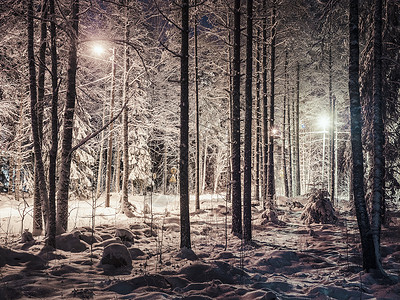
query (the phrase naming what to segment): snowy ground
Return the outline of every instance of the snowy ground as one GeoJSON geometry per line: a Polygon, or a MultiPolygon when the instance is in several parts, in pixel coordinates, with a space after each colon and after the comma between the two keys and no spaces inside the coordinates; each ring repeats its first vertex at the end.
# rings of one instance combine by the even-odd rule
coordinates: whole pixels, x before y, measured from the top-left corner
{"type": "MultiPolygon", "coordinates": [[[[20,243],[20,231],[31,227],[31,199],[27,199],[28,206],[16,201],[10,196],[2,195],[0,199],[0,247],[0,283],[0,299],[40,298],[69,299],[75,298],[88,299],[273,299],[400,299],[400,284],[386,285],[361,271],[361,263],[358,234],[355,221],[344,207],[345,201],[341,204],[339,225],[304,225],[300,222],[301,208],[288,208],[287,203],[293,200],[278,198],[279,219],[284,222],[280,225],[271,224],[261,225],[261,210],[257,206],[253,210],[254,220],[253,236],[255,242],[251,245],[243,245],[242,241],[230,234],[230,214],[226,215],[225,198],[221,195],[204,195],[201,199],[201,211],[191,214],[192,249],[195,253],[180,253],[179,248],[179,197],[158,195],[130,197],[130,201],[137,206],[136,217],[128,218],[119,212],[118,195],[112,197],[111,208],[104,208],[104,198],[95,201],[71,201],[69,225],[79,239],[76,248],[51,252],[43,251],[43,237],[37,237],[35,242],[20,243]],[[124,243],[128,247],[132,260],[132,267],[111,269],[99,264],[105,246],[111,242],[122,243],[115,235],[116,229],[130,229],[135,241],[124,243]],[[144,199],[150,203],[151,198],[153,205],[153,223],[149,214],[143,214],[144,199]],[[95,214],[95,233],[91,234],[92,214],[95,214]],[[90,242],[96,239],[92,246],[82,240],[90,242]],[[25,216],[22,225],[21,216],[25,216]]],[[[392,214],[392,227],[382,230],[382,252],[384,268],[391,274],[400,276],[400,215],[392,214]]],[[[305,199],[297,199],[304,204],[305,199]]]]}

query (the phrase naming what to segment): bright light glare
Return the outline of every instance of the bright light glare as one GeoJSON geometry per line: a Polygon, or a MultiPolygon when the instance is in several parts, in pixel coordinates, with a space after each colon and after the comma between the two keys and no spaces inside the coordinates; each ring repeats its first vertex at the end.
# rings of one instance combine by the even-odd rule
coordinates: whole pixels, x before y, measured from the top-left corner
{"type": "Polygon", "coordinates": [[[271,131],[272,136],[277,136],[279,131],[278,130],[277,128],[272,128],[271,131]]]}
{"type": "Polygon", "coordinates": [[[328,116],[324,115],[319,117],[319,126],[323,128],[324,131],[329,125],[330,120],[328,116]]]}
{"type": "Polygon", "coordinates": [[[95,54],[99,56],[101,56],[105,51],[103,46],[99,45],[94,45],[92,49],[95,54]]]}

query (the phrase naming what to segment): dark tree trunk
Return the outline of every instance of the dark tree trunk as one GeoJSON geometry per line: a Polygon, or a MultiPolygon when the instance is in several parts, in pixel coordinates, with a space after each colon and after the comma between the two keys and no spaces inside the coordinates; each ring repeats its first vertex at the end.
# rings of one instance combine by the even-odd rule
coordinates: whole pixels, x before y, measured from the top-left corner
{"type": "Polygon", "coordinates": [[[68,228],[68,198],[70,178],[71,156],[71,152],[73,136],[73,121],[75,108],[76,92],[77,51],[78,33],[79,18],[78,20],[79,8],[79,0],[71,0],[71,17],[69,29],[69,51],[67,77],[67,89],[64,116],[64,127],[62,141],[61,161],[58,186],[57,201],[57,227],[59,231],[66,231],[68,228]]]}
{"type": "Polygon", "coordinates": [[[57,38],[56,32],[55,7],[55,0],[49,0],[50,20],[51,53],[52,69],[52,75],[51,79],[52,83],[52,97],[51,120],[52,127],[51,132],[51,143],[49,169],[49,237],[48,241],[49,245],[55,248],[56,244],[55,238],[56,232],[56,203],[55,205],[56,197],[56,166],[58,143],[58,77],[57,62],[58,64],[57,55],[57,46],[56,42],[57,38]]]}
{"type": "Polygon", "coordinates": [[[289,91],[288,89],[287,110],[287,114],[288,122],[287,120],[288,126],[288,160],[289,164],[288,168],[289,172],[288,177],[289,197],[293,197],[293,174],[292,151],[293,147],[292,146],[293,139],[292,134],[292,126],[293,118],[291,118],[292,112],[291,107],[294,105],[290,105],[292,99],[289,95],[289,91]]]}
{"type": "Polygon", "coordinates": [[[287,91],[288,79],[288,75],[287,71],[288,63],[288,51],[286,51],[285,56],[284,77],[285,77],[284,88],[283,108],[282,141],[282,154],[283,170],[284,192],[286,197],[289,197],[289,193],[288,176],[287,172],[286,155],[286,106],[288,90],[287,91]]]}
{"type": "Polygon", "coordinates": [[[358,0],[350,0],[349,15],[349,43],[350,47],[349,58],[349,90],[350,102],[351,124],[352,165],[352,181],[356,214],[360,234],[363,256],[363,269],[368,271],[376,268],[376,264],[374,250],[374,246],[372,238],[370,224],[366,205],[364,189],[364,177],[362,143],[362,123],[359,84],[359,44],[358,21],[358,0]]]}
{"type": "MultiPolygon", "coordinates": [[[[200,209],[200,143],[199,120],[199,100],[198,77],[198,35],[197,28],[198,24],[197,17],[197,5],[196,7],[196,14],[194,19],[195,23],[194,30],[194,49],[195,71],[195,106],[196,112],[195,110],[196,118],[196,166],[195,173],[196,171],[195,186],[195,209],[198,210],[200,209]]],[[[197,0],[195,0],[195,6],[197,4],[197,0]]]]}
{"type": "Polygon", "coordinates": [[[234,11],[234,36],[233,53],[234,51],[233,60],[233,92],[232,123],[233,126],[232,131],[232,230],[233,234],[240,236],[242,233],[242,220],[241,197],[241,180],[240,165],[241,161],[240,146],[240,36],[241,32],[240,27],[240,0],[235,0],[234,11]]]}
{"type": "MultiPolygon", "coordinates": [[[[42,159],[41,142],[40,130],[38,112],[38,98],[36,82],[36,74],[34,54],[34,28],[33,19],[34,15],[33,6],[33,0],[28,1],[28,50],[29,74],[30,86],[31,108],[31,121],[33,140],[35,160],[35,172],[37,175],[37,182],[39,190],[40,198],[44,207],[43,212],[44,219],[47,227],[48,201],[47,188],[46,184],[45,173],[42,159]]],[[[46,226],[46,234],[48,233],[48,229],[46,226]]]]}
{"type": "Polygon", "coordinates": [[[331,197],[332,205],[334,205],[335,197],[334,198],[335,188],[335,154],[334,149],[335,145],[334,128],[334,101],[332,93],[332,62],[332,47],[333,46],[329,45],[329,95],[330,113],[331,117],[330,120],[329,137],[330,147],[329,145],[330,153],[330,183],[329,190],[331,197]]]}
{"type": "Polygon", "coordinates": [[[252,70],[253,66],[253,14],[253,0],[247,0],[247,31],[246,60],[246,96],[245,127],[244,164],[244,183],[243,206],[243,221],[244,229],[243,236],[245,241],[248,242],[252,240],[251,215],[251,192],[252,188],[251,183],[251,177],[252,145],[252,78],[253,74],[252,70]]]}
{"type": "MultiPolygon", "coordinates": [[[[109,207],[110,205],[111,188],[112,168],[112,156],[113,150],[112,152],[113,144],[113,122],[111,122],[109,130],[108,144],[107,155],[107,161],[106,184],[106,192],[105,207],[109,207]]],[[[112,50],[112,56],[111,61],[112,59],[111,81],[111,85],[110,108],[110,115],[109,119],[110,121],[114,118],[113,110],[114,112],[115,96],[115,74],[116,70],[115,63],[115,47],[112,50]]]]}
{"type": "Polygon", "coordinates": [[[260,106],[261,102],[260,87],[261,89],[260,60],[261,56],[260,39],[260,30],[257,30],[257,46],[256,69],[257,76],[256,81],[256,151],[255,162],[256,166],[255,187],[255,199],[259,204],[260,198],[260,167],[261,161],[260,157],[261,147],[261,108],[260,106]]]}
{"type": "Polygon", "coordinates": [[[189,63],[189,0],[182,0],[182,6],[181,51],[181,103],[180,122],[181,126],[180,131],[180,159],[179,166],[180,164],[179,172],[180,194],[180,212],[181,234],[181,242],[180,247],[191,248],[189,211],[188,166],[188,160],[189,112],[189,63]]]}
{"type": "Polygon", "coordinates": [[[273,3],[271,21],[271,38],[270,53],[271,57],[270,76],[270,95],[269,128],[268,151],[268,157],[267,180],[267,200],[269,208],[272,208],[274,200],[275,194],[275,184],[274,161],[274,136],[273,132],[275,128],[274,129],[275,97],[275,54],[276,32],[276,26],[275,21],[276,17],[276,13],[275,0],[273,3]]]}
{"type": "Polygon", "coordinates": [[[300,91],[300,65],[298,62],[297,67],[296,92],[295,118],[294,123],[295,121],[295,156],[296,166],[295,171],[296,169],[295,180],[295,186],[296,188],[295,195],[298,196],[301,194],[300,179],[300,161],[299,140],[299,113],[300,91]]]}
{"type": "Polygon", "coordinates": [[[382,274],[384,272],[381,264],[380,243],[381,221],[381,211],[382,203],[384,200],[384,178],[385,174],[384,157],[384,148],[385,138],[383,118],[383,104],[384,102],[382,94],[382,0],[375,0],[373,35],[374,39],[373,48],[373,150],[373,188],[372,211],[371,228],[375,251],[376,266],[382,274]]]}
{"type": "Polygon", "coordinates": [[[263,84],[263,119],[262,123],[263,135],[263,181],[262,194],[263,208],[266,209],[267,195],[267,180],[268,158],[268,136],[269,132],[268,127],[268,114],[267,91],[267,41],[266,18],[266,0],[263,0],[263,11],[265,15],[263,19],[262,29],[263,31],[263,46],[262,53],[263,57],[262,62],[263,76],[262,80],[263,84]]]}

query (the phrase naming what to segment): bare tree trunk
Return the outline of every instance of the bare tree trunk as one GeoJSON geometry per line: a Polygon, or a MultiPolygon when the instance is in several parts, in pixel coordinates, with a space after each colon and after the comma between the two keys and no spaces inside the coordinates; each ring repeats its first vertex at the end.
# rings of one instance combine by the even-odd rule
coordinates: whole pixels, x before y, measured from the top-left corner
{"type": "MultiPolygon", "coordinates": [[[[112,160],[113,132],[113,123],[110,124],[108,143],[107,160],[106,188],[106,192],[105,207],[109,207],[110,205],[111,180],[112,176],[112,160]]],[[[112,59],[111,82],[111,86],[110,109],[110,115],[109,120],[113,120],[113,114],[115,98],[115,48],[113,48],[112,51],[112,59]]]]}
{"type": "Polygon", "coordinates": [[[293,140],[292,133],[292,128],[293,118],[291,118],[292,113],[293,109],[291,109],[291,104],[290,104],[292,100],[290,96],[289,89],[287,95],[288,96],[287,103],[287,116],[288,122],[287,120],[288,126],[288,160],[289,164],[288,169],[288,179],[289,195],[287,196],[292,197],[293,195],[293,170],[292,151],[293,149],[292,144],[293,140]]]}
{"type": "Polygon", "coordinates": [[[295,182],[296,190],[295,195],[298,196],[301,194],[300,177],[300,160],[299,139],[299,117],[300,111],[299,113],[300,91],[300,65],[301,64],[297,63],[297,69],[296,90],[296,95],[295,116],[295,153],[296,167],[295,182]]]}
{"type": "Polygon", "coordinates": [[[289,192],[288,179],[286,161],[286,107],[287,95],[288,75],[287,71],[288,63],[288,51],[286,51],[285,56],[284,76],[285,78],[284,88],[283,109],[283,118],[282,139],[282,152],[283,170],[284,192],[286,197],[289,197],[289,192]]]}
{"type": "MultiPolygon", "coordinates": [[[[31,121],[32,129],[35,160],[35,171],[37,175],[37,185],[36,187],[40,195],[40,199],[42,200],[42,210],[44,214],[44,218],[47,226],[48,199],[46,182],[44,168],[42,159],[41,142],[40,130],[38,112],[38,98],[36,80],[36,74],[34,54],[34,28],[33,19],[34,15],[33,6],[33,0],[28,1],[28,50],[29,70],[30,86],[31,108],[31,121]]],[[[36,213],[39,214],[39,213],[36,209],[36,213]]],[[[46,234],[48,231],[46,227],[46,234]]],[[[34,228],[34,230],[39,228],[34,228]]]]}
{"type": "Polygon", "coordinates": [[[189,123],[189,0],[183,0],[181,5],[182,9],[181,48],[181,105],[180,122],[181,126],[180,131],[180,155],[179,166],[180,206],[181,242],[179,247],[191,248],[190,229],[189,204],[189,194],[188,171],[189,123]]]}
{"type": "Polygon", "coordinates": [[[242,216],[241,193],[241,178],[240,167],[241,163],[240,142],[240,37],[241,33],[240,26],[240,13],[241,0],[235,0],[234,5],[234,22],[233,65],[233,87],[232,126],[233,124],[232,133],[232,207],[232,233],[241,237],[242,231],[242,216]]]}
{"type": "Polygon", "coordinates": [[[373,129],[373,145],[374,149],[373,154],[373,191],[372,210],[371,229],[375,252],[375,261],[376,267],[382,275],[386,275],[382,267],[380,249],[380,235],[382,222],[381,215],[381,210],[384,199],[384,178],[385,174],[384,157],[384,149],[385,137],[383,117],[383,110],[384,102],[382,94],[382,0],[375,0],[373,34],[374,38],[373,47],[373,129]]]}
{"type": "Polygon", "coordinates": [[[23,111],[24,106],[23,103],[22,97],[20,97],[19,106],[19,118],[16,138],[17,136],[17,156],[15,168],[16,171],[15,176],[14,187],[15,191],[15,200],[18,201],[20,200],[21,175],[22,159],[22,131],[24,118],[23,111]]]}
{"type": "Polygon", "coordinates": [[[52,126],[51,133],[51,143],[49,169],[49,237],[48,241],[49,245],[55,248],[56,246],[56,238],[55,240],[56,232],[56,168],[58,144],[58,74],[57,43],[55,7],[55,0],[49,0],[50,20],[51,53],[52,69],[52,75],[51,79],[52,83],[52,95],[51,122],[52,126]]]}
{"type": "Polygon", "coordinates": [[[268,137],[269,133],[268,126],[268,114],[267,91],[267,41],[266,18],[267,20],[266,13],[266,0],[263,0],[263,12],[265,13],[265,17],[263,19],[262,29],[263,33],[263,57],[262,61],[263,77],[262,81],[263,83],[263,126],[262,125],[263,133],[263,183],[262,194],[263,208],[266,209],[267,195],[267,181],[268,159],[268,142],[269,138],[268,137]]]}
{"type": "Polygon", "coordinates": [[[349,58],[349,90],[350,102],[351,124],[352,163],[352,181],[356,214],[360,235],[362,248],[363,262],[363,269],[368,271],[376,268],[375,253],[370,224],[366,205],[364,189],[364,169],[363,165],[364,161],[362,149],[362,123],[359,84],[359,47],[358,18],[358,0],[350,0],[349,15],[349,43],[350,47],[349,58]]]}
{"type": "Polygon", "coordinates": [[[260,38],[260,30],[257,30],[257,41],[256,74],[256,115],[256,146],[255,153],[256,151],[255,162],[256,167],[255,186],[256,193],[255,198],[258,204],[260,200],[260,167],[261,161],[260,157],[261,147],[261,105],[261,97],[260,93],[261,83],[260,68],[261,70],[260,61],[261,57],[260,38]]]}
{"type": "MultiPolygon", "coordinates": [[[[198,24],[197,15],[197,6],[196,8],[196,14],[194,18],[195,23],[194,28],[194,43],[195,75],[195,105],[196,113],[195,111],[196,117],[196,166],[195,173],[196,171],[195,193],[195,209],[198,210],[200,209],[200,183],[199,185],[200,179],[200,143],[199,120],[199,100],[198,77],[198,35],[197,28],[198,24]]],[[[195,0],[195,5],[197,5],[197,0],[195,0]]]]}
{"type": "Polygon", "coordinates": [[[201,194],[203,194],[205,190],[206,182],[207,165],[208,149],[208,140],[206,136],[205,141],[203,147],[204,154],[203,159],[203,166],[201,174],[202,181],[201,194]]]}
{"type": "Polygon", "coordinates": [[[271,95],[270,93],[269,127],[270,132],[268,142],[268,157],[267,180],[267,204],[269,208],[272,208],[275,195],[275,187],[274,152],[274,134],[271,132],[274,130],[274,126],[275,96],[275,54],[276,32],[276,26],[275,22],[276,16],[276,12],[275,1],[273,1],[273,4],[271,20],[271,43],[270,48],[271,54],[270,83],[271,95]]]}
{"type": "Polygon", "coordinates": [[[116,159],[115,178],[115,192],[119,194],[121,185],[120,186],[121,175],[121,171],[120,173],[121,167],[121,154],[119,138],[119,134],[117,132],[116,143],[116,159]]]}
{"type": "Polygon", "coordinates": [[[62,142],[61,163],[59,177],[57,199],[57,229],[59,232],[68,230],[68,199],[70,178],[71,156],[71,152],[73,136],[73,120],[75,108],[76,92],[77,51],[78,33],[79,20],[78,18],[79,12],[79,0],[71,0],[71,16],[69,30],[69,52],[67,78],[67,90],[64,117],[64,128],[62,142]]]}
{"type": "Polygon", "coordinates": [[[251,193],[252,187],[251,183],[252,139],[252,96],[253,56],[253,0],[247,0],[247,30],[246,59],[246,101],[245,122],[244,169],[244,182],[243,205],[243,225],[244,229],[243,234],[244,240],[247,242],[251,241],[252,237],[251,216],[251,193]]]}

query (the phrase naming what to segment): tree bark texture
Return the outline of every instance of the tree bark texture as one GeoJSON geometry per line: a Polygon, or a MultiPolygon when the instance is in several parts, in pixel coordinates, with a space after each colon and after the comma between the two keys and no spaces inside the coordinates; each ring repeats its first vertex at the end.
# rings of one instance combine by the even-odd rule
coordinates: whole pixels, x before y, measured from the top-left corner
{"type": "Polygon", "coordinates": [[[261,91],[260,93],[261,85],[261,77],[260,72],[261,68],[260,61],[261,57],[260,38],[260,30],[257,30],[257,40],[256,73],[256,113],[255,118],[256,116],[256,142],[255,140],[256,145],[255,152],[256,152],[255,157],[256,170],[255,181],[255,199],[259,204],[260,198],[260,167],[261,161],[260,157],[261,151],[261,91]]]}
{"type": "Polygon", "coordinates": [[[253,55],[253,0],[247,0],[247,30],[246,53],[246,72],[245,95],[246,99],[245,122],[245,134],[244,157],[244,181],[243,204],[243,224],[244,228],[243,235],[245,241],[248,242],[252,240],[251,207],[251,199],[252,183],[251,179],[252,159],[252,97],[253,55]]]}
{"type": "MultiPolygon", "coordinates": [[[[107,162],[106,185],[106,192],[105,207],[109,207],[110,205],[111,186],[112,170],[112,162],[113,150],[112,152],[113,144],[113,123],[111,123],[109,130],[108,144],[107,157],[107,162]]],[[[112,54],[111,85],[110,109],[110,115],[109,120],[113,120],[113,114],[115,99],[115,48],[112,49],[112,54]]]]}
{"type": "Polygon", "coordinates": [[[301,64],[297,63],[297,73],[296,86],[296,90],[297,96],[296,94],[295,116],[295,155],[296,165],[295,184],[296,190],[295,195],[298,196],[301,194],[300,177],[300,166],[299,133],[299,117],[300,111],[299,113],[300,91],[300,65],[301,64]]]}
{"type": "MultiPolygon", "coordinates": [[[[196,171],[195,178],[195,209],[198,210],[200,209],[200,142],[199,119],[199,93],[198,82],[199,84],[198,75],[198,35],[197,28],[198,24],[197,17],[197,12],[194,18],[195,25],[194,28],[194,49],[195,71],[195,103],[196,125],[195,123],[196,129],[196,166],[195,173],[196,171]]],[[[195,0],[195,5],[197,5],[197,0],[195,0]]],[[[197,6],[196,9],[197,11],[197,6]]]]}
{"type": "Polygon", "coordinates": [[[78,33],[79,18],[78,20],[79,8],[79,0],[71,0],[71,16],[69,30],[69,48],[68,59],[67,82],[67,89],[64,116],[64,128],[62,138],[62,143],[61,160],[58,186],[57,201],[57,223],[58,231],[68,231],[68,200],[70,177],[71,159],[72,161],[71,153],[73,134],[73,121],[75,108],[76,92],[77,51],[78,33]]]}
{"type": "Polygon", "coordinates": [[[269,122],[268,157],[267,180],[267,206],[272,209],[275,196],[275,181],[274,158],[274,136],[273,132],[275,128],[274,129],[275,101],[275,59],[276,27],[276,13],[275,0],[273,3],[271,19],[271,27],[270,62],[271,62],[270,69],[270,93],[269,116],[269,122]]]}
{"type": "MultiPolygon", "coordinates": [[[[33,0],[28,1],[28,49],[29,71],[30,87],[31,109],[31,121],[33,140],[35,160],[35,172],[37,175],[37,186],[42,204],[43,208],[42,209],[44,219],[47,227],[48,199],[47,190],[44,167],[42,159],[41,142],[38,113],[38,104],[37,100],[38,98],[36,80],[36,74],[34,54],[34,28],[33,19],[34,15],[33,6],[33,0]]],[[[40,210],[35,212],[39,214],[40,210]]],[[[35,225],[38,227],[41,225],[37,224],[35,225]]],[[[46,235],[48,231],[46,227],[46,235]]]]}
{"type": "Polygon", "coordinates": [[[287,97],[288,75],[287,71],[288,63],[288,51],[286,51],[285,55],[284,76],[284,81],[285,79],[284,86],[283,108],[283,112],[282,143],[282,150],[283,174],[284,188],[284,192],[286,197],[289,197],[288,175],[287,173],[286,154],[286,107],[287,97]]]}
{"type": "Polygon", "coordinates": [[[363,165],[364,161],[362,149],[362,123],[359,84],[359,43],[358,20],[358,0],[350,0],[349,7],[349,85],[351,124],[352,165],[352,182],[356,214],[361,240],[363,260],[363,269],[368,271],[375,268],[376,264],[374,252],[374,246],[372,238],[370,224],[366,205],[364,187],[364,170],[363,165]]]}
{"type": "Polygon", "coordinates": [[[51,80],[52,84],[52,93],[51,116],[51,143],[49,167],[49,172],[48,176],[49,180],[49,245],[55,248],[56,244],[55,235],[56,237],[56,167],[58,143],[58,73],[57,44],[56,22],[55,9],[55,0],[49,0],[50,24],[50,43],[52,74],[51,80]]]}
{"type": "Polygon", "coordinates": [[[382,267],[380,250],[381,212],[382,203],[384,200],[384,178],[385,174],[384,157],[384,148],[385,138],[383,116],[383,109],[384,101],[382,93],[382,0],[375,0],[373,35],[374,40],[373,45],[373,190],[372,209],[371,228],[375,251],[376,266],[381,273],[385,274],[382,267]]]}
{"type": "Polygon", "coordinates": [[[241,33],[240,28],[240,0],[235,0],[234,5],[234,29],[233,58],[233,96],[232,103],[233,101],[232,112],[232,145],[231,143],[232,151],[232,233],[241,237],[242,231],[242,219],[241,196],[241,179],[240,166],[241,162],[240,143],[240,37],[241,33]]]}
{"type": "Polygon", "coordinates": [[[263,11],[265,15],[263,19],[262,29],[263,33],[263,42],[262,57],[263,55],[262,64],[263,74],[262,78],[263,88],[263,119],[262,123],[263,135],[263,181],[262,194],[263,208],[266,209],[267,195],[267,181],[268,159],[268,137],[269,133],[268,126],[268,114],[267,91],[267,40],[266,17],[266,0],[263,0],[263,11]]]}
{"type": "Polygon", "coordinates": [[[189,0],[182,0],[182,17],[181,40],[181,87],[180,122],[181,126],[180,131],[180,157],[179,166],[180,208],[181,241],[180,246],[181,247],[191,248],[190,228],[189,209],[189,192],[188,169],[189,124],[189,0]]]}

